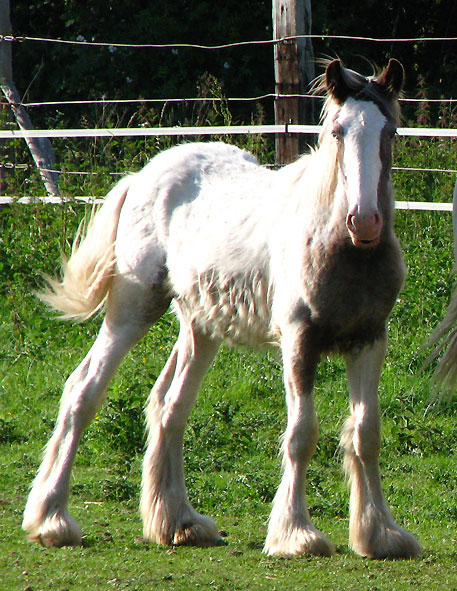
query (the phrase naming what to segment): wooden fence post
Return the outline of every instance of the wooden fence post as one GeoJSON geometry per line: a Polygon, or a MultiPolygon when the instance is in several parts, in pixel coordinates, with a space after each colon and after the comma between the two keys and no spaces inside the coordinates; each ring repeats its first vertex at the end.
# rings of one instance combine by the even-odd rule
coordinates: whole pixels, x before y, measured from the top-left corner
{"type": "MultiPolygon", "coordinates": [[[[11,41],[0,39],[0,85],[3,93],[11,107],[13,113],[20,128],[25,131],[33,129],[33,126],[24,107],[21,103],[21,98],[13,81],[12,71],[11,48],[11,41]]],[[[52,171],[55,162],[55,158],[50,141],[46,138],[33,138],[25,136],[25,138],[33,158],[45,185],[47,192],[51,195],[59,195],[58,178],[58,174],[52,171]]],[[[10,36],[12,31],[10,20],[10,4],[9,0],[0,0],[0,34],[4,36],[10,36]]]]}
{"type": "MultiPolygon", "coordinates": [[[[277,95],[294,95],[303,94],[307,86],[314,77],[314,69],[312,45],[310,39],[285,39],[283,38],[309,34],[311,30],[311,0],[273,0],[273,33],[274,39],[284,39],[274,46],[275,91],[277,95]]],[[[301,124],[313,121],[313,103],[307,99],[301,99],[297,97],[275,98],[275,123],[286,125],[290,123],[301,124]]],[[[293,161],[300,155],[300,144],[299,137],[288,134],[281,134],[276,137],[276,163],[282,165],[293,161]]]]}

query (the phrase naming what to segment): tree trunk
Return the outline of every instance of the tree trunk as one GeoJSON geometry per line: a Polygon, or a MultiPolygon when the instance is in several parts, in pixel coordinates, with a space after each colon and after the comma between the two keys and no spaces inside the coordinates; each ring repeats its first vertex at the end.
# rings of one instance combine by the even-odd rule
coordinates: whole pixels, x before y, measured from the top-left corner
{"type": "MultiPolygon", "coordinates": [[[[21,105],[21,98],[14,84],[12,74],[11,41],[2,40],[0,43],[0,85],[3,93],[11,107],[17,123],[20,128],[24,131],[33,129],[33,126],[24,107],[21,105]]],[[[45,185],[47,192],[52,195],[59,195],[58,178],[58,173],[51,171],[55,163],[55,158],[50,141],[46,138],[33,138],[25,136],[25,138],[33,158],[38,168],[45,185]]],[[[0,0],[0,35],[11,35],[10,11],[9,0],[0,0]]]]}

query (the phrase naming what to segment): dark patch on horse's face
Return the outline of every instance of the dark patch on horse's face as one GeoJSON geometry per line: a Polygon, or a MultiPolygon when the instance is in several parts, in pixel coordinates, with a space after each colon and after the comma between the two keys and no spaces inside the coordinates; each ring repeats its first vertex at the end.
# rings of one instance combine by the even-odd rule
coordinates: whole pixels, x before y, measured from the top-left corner
{"type": "Polygon", "coordinates": [[[377,192],[378,196],[378,207],[383,217],[384,222],[384,226],[383,230],[390,229],[392,220],[394,207],[391,183],[392,145],[396,130],[392,122],[388,120],[381,133],[380,144],[380,151],[381,171],[379,179],[377,192]]]}
{"type": "Polygon", "coordinates": [[[402,64],[395,59],[391,59],[383,72],[376,78],[367,78],[358,73],[344,67],[339,60],[334,60],[327,66],[325,75],[326,87],[328,92],[338,104],[342,105],[350,97],[360,100],[372,101],[378,106],[384,116],[391,120],[396,121],[398,114],[396,106],[396,101],[402,89],[404,78],[404,70],[402,64]]]}

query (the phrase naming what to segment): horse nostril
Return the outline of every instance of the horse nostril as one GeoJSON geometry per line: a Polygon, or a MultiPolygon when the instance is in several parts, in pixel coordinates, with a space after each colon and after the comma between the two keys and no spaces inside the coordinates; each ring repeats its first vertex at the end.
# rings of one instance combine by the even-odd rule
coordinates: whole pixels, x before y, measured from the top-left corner
{"type": "Polygon", "coordinates": [[[356,232],[356,227],[354,221],[355,215],[353,214],[348,214],[346,222],[346,224],[348,228],[351,232],[356,232]]]}

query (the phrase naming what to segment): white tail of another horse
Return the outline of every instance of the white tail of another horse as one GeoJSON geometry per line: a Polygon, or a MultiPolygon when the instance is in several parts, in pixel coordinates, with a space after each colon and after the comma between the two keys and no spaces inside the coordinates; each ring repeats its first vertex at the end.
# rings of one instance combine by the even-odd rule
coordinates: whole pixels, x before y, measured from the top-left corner
{"type": "MultiPolygon", "coordinates": [[[[457,380],[457,285],[456,285],[444,318],[431,334],[426,347],[435,346],[434,350],[425,362],[425,367],[443,353],[435,372],[434,378],[438,386],[442,388],[444,392],[452,393],[457,380]]],[[[453,197],[453,222],[455,273],[457,270],[457,180],[456,182],[453,197]]]]}
{"type": "Polygon", "coordinates": [[[38,294],[41,300],[56,310],[62,312],[61,318],[83,321],[94,315],[102,308],[108,293],[114,273],[115,259],[114,248],[120,212],[130,185],[131,177],[125,177],[109,192],[101,208],[91,217],[84,237],[81,225],[73,245],[71,257],[63,262],[62,268],[63,272],[61,281],[45,276],[49,287],[44,291],[38,294]]]}

